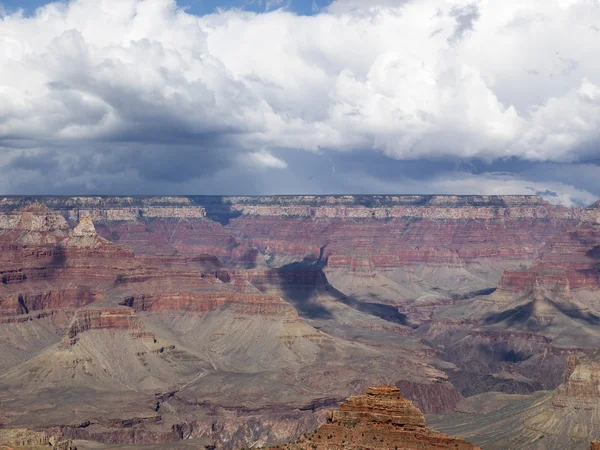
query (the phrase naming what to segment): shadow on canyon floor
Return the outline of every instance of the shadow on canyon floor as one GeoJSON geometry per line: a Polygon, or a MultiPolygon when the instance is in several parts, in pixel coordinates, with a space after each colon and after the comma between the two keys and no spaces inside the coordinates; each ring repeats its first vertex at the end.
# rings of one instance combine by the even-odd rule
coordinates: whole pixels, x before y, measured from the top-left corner
{"type": "Polygon", "coordinates": [[[362,301],[347,295],[330,285],[323,270],[324,264],[321,255],[316,262],[306,261],[292,263],[281,267],[278,271],[286,295],[286,299],[290,301],[302,317],[309,319],[334,319],[331,313],[326,307],[316,302],[318,290],[325,290],[343,304],[363,313],[380,318],[389,322],[405,325],[409,325],[406,315],[400,313],[395,306],[378,303],[362,301]],[[290,272],[295,275],[290,277],[290,272]]]}
{"type": "Polygon", "coordinates": [[[534,301],[521,305],[511,309],[497,313],[491,314],[483,320],[485,325],[494,325],[502,322],[506,322],[508,326],[523,324],[527,323],[533,316],[534,310],[534,301]]]}

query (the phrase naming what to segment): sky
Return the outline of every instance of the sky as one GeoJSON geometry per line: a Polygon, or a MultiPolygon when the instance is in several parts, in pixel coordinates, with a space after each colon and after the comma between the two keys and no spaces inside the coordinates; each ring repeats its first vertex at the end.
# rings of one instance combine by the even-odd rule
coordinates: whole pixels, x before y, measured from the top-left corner
{"type": "MultiPolygon", "coordinates": [[[[235,8],[260,13],[268,12],[277,9],[284,8],[297,14],[304,15],[314,15],[331,4],[332,0],[233,0],[180,0],[176,4],[190,14],[199,15],[211,14],[220,9],[222,10],[235,8]]],[[[50,3],[46,0],[5,0],[0,3],[4,6],[5,12],[14,12],[20,9],[24,11],[25,15],[33,15],[38,8],[50,3]]]]}
{"type": "Polygon", "coordinates": [[[590,205],[600,196],[600,12],[599,0],[180,0],[72,0],[64,3],[33,0],[0,0],[0,194],[417,194],[537,194],[558,205],[590,205]]]}

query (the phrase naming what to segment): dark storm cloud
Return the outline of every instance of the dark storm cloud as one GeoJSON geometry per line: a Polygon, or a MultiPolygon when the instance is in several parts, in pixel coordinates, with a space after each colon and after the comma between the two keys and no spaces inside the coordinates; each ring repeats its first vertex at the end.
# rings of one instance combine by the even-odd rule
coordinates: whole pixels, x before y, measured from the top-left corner
{"type": "Polygon", "coordinates": [[[232,164],[233,153],[226,149],[210,147],[183,147],[173,146],[169,148],[157,148],[138,150],[134,151],[122,161],[123,166],[137,171],[142,179],[153,181],[157,180],[174,183],[184,182],[217,172],[232,164]]]}
{"type": "Polygon", "coordinates": [[[22,170],[38,172],[41,175],[46,175],[58,171],[60,167],[56,152],[46,151],[40,152],[24,151],[19,153],[5,166],[5,170],[22,170]]]}
{"type": "Polygon", "coordinates": [[[52,153],[49,165],[33,151],[20,155],[13,159],[11,170],[15,175],[7,193],[33,194],[45,191],[42,186],[55,185],[51,192],[63,194],[121,194],[187,194],[191,193],[240,195],[281,194],[337,194],[341,193],[374,194],[398,193],[411,194],[453,193],[458,194],[538,194],[555,203],[585,205],[591,204],[600,192],[597,180],[600,176],[600,167],[590,163],[581,165],[537,163],[511,159],[488,163],[476,160],[418,160],[408,161],[392,160],[381,154],[375,155],[367,151],[352,153],[328,152],[314,153],[287,150],[273,151],[274,157],[285,159],[287,167],[276,170],[269,170],[256,166],[251,168],[237,160],[233,152],[227,164],[220,164],[220,168],[207,168],[207,164],[214,164],[189,149],[157,147],[132,150],[72,152],[67,158],[64,151],[52,153]],[[590,193],[576,188],[582,178],[584,184],[590,183],[590,193]]]}
{"type": "Polygon", "coordinates": [[[183,146],[174,143],[168,146],[156,145],[131,145],[107,150],[100,144],[95,145],[90,149],[68,149],[36,151],[22,151],[6,165],[6,169],[31,171],[43,176],[57,175],[57,183],[60,178],[67,179],[86,175],[91,176],[113,175],[121,173],[135,173],[140,180],[148,182],[163,181],[168,183],[183,182],[218,172],[233,163],[234,153],[226,149],[217,149],[213,147],[183,146]]]}

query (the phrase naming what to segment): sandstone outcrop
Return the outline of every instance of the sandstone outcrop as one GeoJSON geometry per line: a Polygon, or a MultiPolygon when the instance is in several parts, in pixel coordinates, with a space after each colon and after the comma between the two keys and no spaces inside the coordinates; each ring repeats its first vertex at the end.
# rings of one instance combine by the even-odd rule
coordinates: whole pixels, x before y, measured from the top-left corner
{"type": "Polygon", "coordinates": [[[362,422],[385,423],[402,426],[410,425],[424,427],[425,425],[425,418],[421,412],[411,401],[401,397],[398,388],[390,386],[371,387],[366,394],[359,396],[351,397],[345,402],[340,405],[339,409],[330,411],[327,418],[330,423],[338,423],[343,426],[352,426],[362,422]]]}
{"type": "Polygon", "coordinates": [[[38,432],[25,429],[0,429],[0,448],[10,450],[40,450],[44,449],[65,450],[77,450],[77,448],[71,440],[60,440],[53,436],[51,436],[44,432],[38,432]]]}
{"type": "Polygon", "coordinates": [[[409,450],[442,449],[451,449],[464,450],[477,448],[462,439],[451,437],[426,427],[425,418],[420,410],[410,401],[401,396],[398,389],[392,386],[371,387],[365,394],[350,398],[337,409],[330,411],[327,416],[327,423],[312,433],[304,436],[295,442],[274,447],[278,449],[320,449],[324,450],[343,449],[389,449],[400,448],[409,450]]]}

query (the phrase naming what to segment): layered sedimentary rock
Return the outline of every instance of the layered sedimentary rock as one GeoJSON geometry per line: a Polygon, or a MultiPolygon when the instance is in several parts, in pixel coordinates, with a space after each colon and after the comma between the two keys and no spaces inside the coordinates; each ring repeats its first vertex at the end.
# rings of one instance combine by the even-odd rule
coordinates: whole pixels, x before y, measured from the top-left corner
{"type": "Polygon", "coordinates": [[[138,197],[116,196],[114,197],[6,197],[0,201],[1,208],[6,211],[16,210],[32,202],[39,202],[54,210],[58,211],[73,223],[78,223],[84,216],[96,221],[135,221],[141,218],[184,219],[190,218],[194,219],[204,217],[206,213],[204,208],[195,204],[189,198],[181,197],[138,197]]]}
{"type": "Polygon", "coordinates": [[[366,394],[350,398],[337,409],[328,412],[327,423],[312,433],[301,438],[295,442],[282,445],[275,448],[284,449],[390,449],[394,448],[411,449],[474,449],[478,448],[461,439],[448,436],[426,427],[425,418],[420,410],[410,401],[402,397],[397,388],[390,386],[371,387],[366,394]]]}
{"type": "MultiPolygon", "coordinates": [[[[87,215],[93,219],[104,237],[120,242],[138,252],[165,251],[176,250],[183,253],[209,253],[240,262],[255,263],[265,259],[292,257],[296,260],[304,258],[333,257],[332,263],[338,267],[345,260],[352,266],[367,261],[375,267],[382,269],[413,264],[430,263],[458,264],[483,258],[521,260],[533,259],[537,249],[548,236],[572,227],[580,221],[597,221],[598,214],[596,209],[566,208],[551,205],[537,197],[519,196],[496,197],[482,196],[461,197],[449,196],[306,196],[302,197],[181,197],[131,198],[118,197],[98,198],[42,198],[38,200],[62,214],[72,223],[87,215]],[[158,214],[143,213],[143,205],[159,205],[165,210],[158,214]],[[209,218],[228,216],[224,227],[209,218]],[[90,214],[82,213],[81,205],[90,207],[90,214]],[[198,208],[197,214],[191,214],[189,208],[198,208]],[[129,211],[123,214],[107,213],[113,211],[129,211]]],[[[8,198],[0,202],[0,209],[10,209],[32,200],[21,198],[8,198]]]]}
{"type": "Polygon", "coordinates": [[[10,293],[0,296],[0,316],[17,316],[30,314],[36,312],[68,307],[81,307],[93,302],[102,297],[91,291],[83,289],[60,289],[62,290],[36,292],[10,293]]]}
{"type": "Polygon", "coordinates": [[[180,310],[194,312],[204,312],[230,305],[235,307],[237,311],[253,315],[287,315],[291,317],[297,316],[295,310],[281,298],[277,296],[244,294],[226,292],[224,293],[191,293],[157,294],[139,295],[128,297],[120,304],[130,307],[139,312],[143,311],[180,310]]]}
{"type": "Polygon", "coordinates": [[[600,412],[600,365],[598,359],[598,354],[594,356],[575,356],[569,357],[561,385],[557,388],[553,397],[553,405],[562,408],[569,408],[600,412]]]}
{"type": "Polygon", "coordinates": [[[502,288],[512,292],[525,292],[533,290],[536,285],[553,284],[559,283],[563,285],[565,290],[564,295],[570,295],[569,289],[597,289],[600,284],[600,271],[598,267],[600,259],[600,224],[583,222],[574,229],[554,236],[540,249],[539,254],[531,268],[527,271],[511,272],[506,273],[501,284],[502,288]]]}
{"type": "Polygon", "coordinates": [[[338,423],[344,426],[352,426],[364,421],[376,423],[389,423],[393,425],[411,425],[425,427],[425,418],[421,412],[417,409],[411,401],[401,397],[398,388],[390,386],[382,386],[370,388],[365,395],[350,397],[346,402],[341,404],[339,409],[330,411],[328,415],[328,421],[332,423],[338,423]]]}
{"type": "Polygon", "coordinates": [[[231,209],[246,215],[275,216],[345,217],[368,218],[412,217],[449,219],[466,218],[470,219],[500,217],[535,217],[547,214],[548,210],[557,209],[562,217],[571,217],[584,214],[579,210],[575,211],[568,208],[554,207],[539,197],[531,196],[435,196],[412,195],[398,196],[361,196],[348,195],[344,196],[303,196],[223,197],[220,203],[229,205],[231,209]]]}
{"type": "Polygon", "coordinates": [[[89,308],[78,310],[72,320],[63,343],[75,343],[78,335],[87,331],[92,330],[112,329],[119,330],[130,330],[139,335],[143,329],[142,323],[132,309],[126,308],[94,309],[89,308]]]}
{"type": "Polygon", "coordinates": [[[0,272],[2,283],[0,293],[0,316],[18,316],[36,314],[62,308],[79,308],[104,298],[107,284],[113,283],[118,273],[123,270],[127,271],[139,266],[132,252],[98,236],[91,220],[86,217],[72,230],[63,217],[37,202],[27,207],[0,216],[0,245],[3,250],[0,254],[0,272]]]}
{"type": "Polygon", "coordinates": [[[356,258],[367,261],[377,267],[423,263],[456,263],[483,258],[529,259],[535,254],[536,248],[549,235],[575,224],[581,220],[596,219],[597,215],[582,209],[577,210],[553,206],[536,197],[517,196],[507,197],[399,196],[373,197],[348,196],[344,197],[300,197],[224,198],[223,202],[243,216],[232,220],[228,227],[236,239],[251,232],[254,245],[271,253],[284,252],[290,254],[305,253],[297,256],[318,256],[320,248],[325,244],[324,257],[337,256],[333,264],[341,265],[343,255],[350,266],[356,258]]]}

